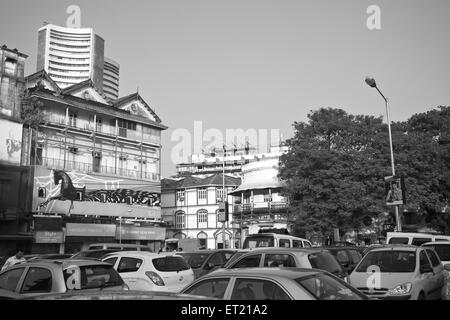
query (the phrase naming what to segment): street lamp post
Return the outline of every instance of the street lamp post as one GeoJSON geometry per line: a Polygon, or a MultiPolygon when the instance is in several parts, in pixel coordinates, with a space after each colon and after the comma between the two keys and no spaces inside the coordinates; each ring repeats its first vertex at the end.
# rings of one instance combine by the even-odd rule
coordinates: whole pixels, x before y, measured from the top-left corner
{"type": "MultiPolygon", "coordinates": [[[[375,79],[372,77],[366,77],[365,81],[370,87],[375,88],[376,88],[385,101],[387,118],[389,136],[390,148],[391,163],[392,171],[392,175],[395,176],[395,170],[394,159],[393,148],[392,137],[391,128],[390,113],[389,102],[388,100],[383,94],[377,86],[375,79]]],[[[401,232],[402,231],[398,205],[395,205],[395,212],[397,228],[397,231],[401,232]]]]}

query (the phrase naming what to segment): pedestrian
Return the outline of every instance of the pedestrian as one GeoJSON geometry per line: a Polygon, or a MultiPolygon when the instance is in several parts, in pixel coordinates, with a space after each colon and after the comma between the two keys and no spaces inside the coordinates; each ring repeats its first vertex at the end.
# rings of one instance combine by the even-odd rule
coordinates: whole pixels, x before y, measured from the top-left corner
{"type": "Polygon", "coordinates": [[[26,260],[23,256],[23,251],[22,251],[19,249],[18,249],[15,255],[7,259],[1,270],[2,271],[8,268],[9,267],[19,263],[26,262],[26,260]]]}

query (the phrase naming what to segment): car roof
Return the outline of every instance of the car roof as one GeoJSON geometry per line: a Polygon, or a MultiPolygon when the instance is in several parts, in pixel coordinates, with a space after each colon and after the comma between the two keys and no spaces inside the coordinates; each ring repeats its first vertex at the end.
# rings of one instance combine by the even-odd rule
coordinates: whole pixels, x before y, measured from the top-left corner
{"type": "Polygon", "coordinates": [[[315,247],[315,248],[319,248],[327,250],[340,250],[344,249],[353,250],[359,250],[364,249],[363,247],[351,246],[323,246],[319,247],[315,247]]]}
{"type": "MultiPolygon", "coordinates": [[[[89,247],[96,246],[114,246],[131,247],[148,248],[148,246],[144,245],[133,244],[117,243],[93,243],[89,245],[89,247]]],[[[109,248],[104,248],[107,249],[109,248]]]]}
{"type": "Polygon", "coordinates": [[[437,245],[450,245],[450,241],[433,241],[431,242],[427,242],[422,244],[421,246],[437,245]]]}
{"type": "Polygon", "coordinates": [[[325,248],[312,247],[304,248],[295,248],[275,247],[259,247],[255,248],[253,248],[247,252],[249,253],[266,251],[269,252],[283,252],[302,253],[313,253],[322,252],[328,250],[325,248]]]}
{"type": "Polygon", "coordinates": [[[119,255],[118,256],[128,255],[126,256],[145,257],[153,257],[151,258],[166,256],[174,256],[178,255],[178,252],[162,252],[158,253],[146,251],[119,251],[115,252],[108,253],[108,257],[119,255]]]}
{"type": "Polygon", "coordinates": [[[247,268],[225,269],[219,269],[213,272],[202,277],[202,278],[206,277],[241,276],[263,276],[271,278],[277,278],[275,277],[283,278],[296,279],[300,277],[305,277],[322,273],[326,271],[317,269],[298,268],[270,267],[266,267],[264,268],[247,268]]]}
{"type": "Polygon", "coordinates": [[[188,254],[196,253],[203,254],[212,254],[218,252],[229,252],[229,251],[233,252],[237,252],[239,250],[237,249],[229,248],[231,249],[204,249],[200,250],[188,251],[177,252],[175,253],[188,254]]]}
{"type": "Polygon", "coordinates": [[[251,234],[246,237],[250,237],[265,236],[274,236],[274,235],[282,237],[295,238],[294,240],[296,239],[310,241],[304,238],[298,237],[291,235],[275,233],[258,233],[256,234],[251,234]]]}
{"type": "Polygon", "coordinates": [[[421,247],[419,247],[414,245],[404,244],[387,244],[380,247],[375,247],[370,250],[370,252],[382,251],[393,250],[411,251],[415,251],[421,247]]]}
{"type": "Polygon", "coordinates": [[[47,259],[43,260],[39,259],[29,261],[14,265],[13,267],[18,266],[44,266],[52,268],[57,267],[61,267],[65,269],[70,266],[74,265],[79,266],[105,265],[111,266],[110,264],[103,262],[99,260],[85,259],[78,259],[47,259]]]}

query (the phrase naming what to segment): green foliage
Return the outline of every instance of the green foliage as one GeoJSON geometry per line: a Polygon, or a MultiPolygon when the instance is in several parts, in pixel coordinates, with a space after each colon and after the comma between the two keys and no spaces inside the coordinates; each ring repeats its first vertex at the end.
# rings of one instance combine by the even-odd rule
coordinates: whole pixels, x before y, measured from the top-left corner
{"type": "MultiPolygon", "coordinates": [[[[295,136],[286,142],[291,151],[281,157],[279,177],[287,183],[285,193],[291,200],[292,207],[297,216],[296,229],[299,234],[312,231],[321,232],[331,232],[333,228],[337,227],[344,231],[361,225],[361,219],[367,214],[375,216],[384,211],[389,211],[385,204],[384,193],[384,177],[392,174],[391,168],[388,129],[387,125],[382,123],[382,117],[359,115],[350,115],[340,109],[322,108],[310,113],[308,123],[294,122],[295,136]]],[[[448,141],[449,108],[442,108],[424,114],[416,115],[404,123],[395,123],[392,128],[396,173],[405,176],[408,195],[408,209],[417,208],[427,212],[436,212],[448,204],[449,184],[449,160],[448,143],[446,150],[441,142],[448,141]]]]}
{"type": "Polygon", "coordinates": [[[26,98],[23,100],[21,112],[21,117],[24,122],[24,124],[29,126],[35,130],[40,124],[44,122],[44,114],[42,110],[43,103],[36,98],[26,98]]]}

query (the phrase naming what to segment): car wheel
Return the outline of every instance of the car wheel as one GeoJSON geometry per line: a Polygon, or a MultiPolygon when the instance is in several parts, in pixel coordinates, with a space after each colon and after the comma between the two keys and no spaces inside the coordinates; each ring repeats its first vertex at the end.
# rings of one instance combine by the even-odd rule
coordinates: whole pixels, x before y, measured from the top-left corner
{"type": "Polygon", "coordinates": [[[426,298],[424,293],[422,292],[420,292],[418,298],[418,300],[425,300],[426,298]]]}

